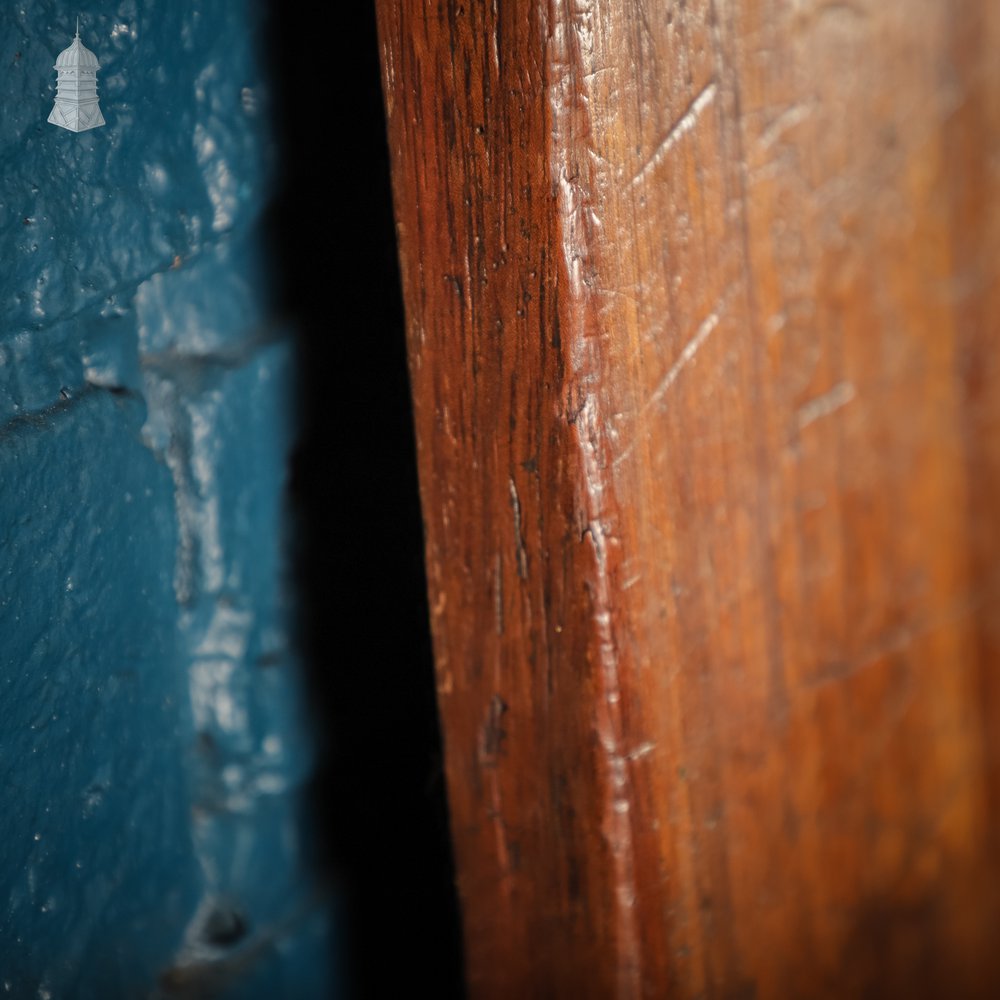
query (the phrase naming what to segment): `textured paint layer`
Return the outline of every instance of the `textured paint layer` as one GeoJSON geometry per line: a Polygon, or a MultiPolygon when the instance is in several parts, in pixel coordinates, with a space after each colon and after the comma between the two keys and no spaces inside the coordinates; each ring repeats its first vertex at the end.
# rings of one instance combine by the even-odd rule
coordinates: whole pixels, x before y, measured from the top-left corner
{"type": "Polygon", "coordinates": [[[102,63],[99,92],[108,127],[78,135],[45,124],[55,85],[54,58],[73,35],[72,13],[51,2],[4,6],[0,21],[0,475],[0,995],[50,997],[328,995],[328,908],[315,898],[304,862],[301,788],[311,766],[287,603],[284,498],[286,460],[294,431],[289,415],[291,349],[287,332],[271,325],[259,249],[259,214],[267,199],[273,156],[258,58],[258,7],[238,2],[190,5],[124,0],[83,16],[83,31],[102,63]]]}

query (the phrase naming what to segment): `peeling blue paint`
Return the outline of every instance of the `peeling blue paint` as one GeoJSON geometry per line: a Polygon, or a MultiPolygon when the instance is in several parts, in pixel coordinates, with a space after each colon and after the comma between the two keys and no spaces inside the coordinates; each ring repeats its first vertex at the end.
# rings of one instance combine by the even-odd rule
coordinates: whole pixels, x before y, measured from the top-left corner
{"type": "Polygon", "coordinates": [[[45,124],[54,89],[53,57],[71,38],[76,9],[40,0],[0,10],[0,647],[0,996],[107,998],[141,996],[328,996],[334,982],[329,903],[316,895],[303,852],[302,789],[312,762],[290,620],[284,493],[294,384],[289,333],[270,322],[258,225],[273,173],[264,84],[256,58],[260,11],[250,2],[171,3],[166,0],[122,0],[82,14],[81,35],[101,60],[101,104],[108,127],[78,135],[45,124]]]}

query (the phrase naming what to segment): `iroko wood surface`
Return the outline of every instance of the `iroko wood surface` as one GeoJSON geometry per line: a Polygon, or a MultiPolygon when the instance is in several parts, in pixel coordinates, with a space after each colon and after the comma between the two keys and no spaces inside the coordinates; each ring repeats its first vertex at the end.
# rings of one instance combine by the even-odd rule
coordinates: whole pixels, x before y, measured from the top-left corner
{"type": "Polygon", "coordinates": [[[1000,995],[1000,4],[941,0],[687,0],[379,0],[378,11],[417,428],[433,633],[472,997],[803,997],[1000,995]]]}

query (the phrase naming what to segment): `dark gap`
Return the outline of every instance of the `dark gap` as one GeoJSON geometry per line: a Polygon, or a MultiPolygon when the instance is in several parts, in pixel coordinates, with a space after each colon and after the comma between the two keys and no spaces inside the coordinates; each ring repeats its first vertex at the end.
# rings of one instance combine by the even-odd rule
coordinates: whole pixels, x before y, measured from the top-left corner
{"type": "Polygon", "coordinates": [[[276,263],[279,311],[292,322],[299,339],[302,434],[292,467],[292,497],[299,516],[298,579],[310,699],[324,745],[311,799],[325,874],[346,889],[345,933],[355,997],[407,996],[413,989],[439,999],[464,995],[459,923],[447,817],[427,609],[416,465],[374,12],[371,3],[315,6],[268,0],[264,42],[270,67],[280,172],[278,191],[268,214],[267,233],[276,263]]]}

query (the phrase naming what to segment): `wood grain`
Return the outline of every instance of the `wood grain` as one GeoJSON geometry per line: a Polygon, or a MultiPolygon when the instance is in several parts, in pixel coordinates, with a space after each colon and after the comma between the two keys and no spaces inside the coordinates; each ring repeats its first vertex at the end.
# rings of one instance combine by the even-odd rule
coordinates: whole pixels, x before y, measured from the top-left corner
{"type": "Polygon", "coordinates": [[[985,2],[764,2],[597,0],[441,2],[382,0],[377,4],[418,442],[432,622],[471,995],[475,997],[993,996],[1000,987],[1000,612],[1000,8],[985,2]]]}

